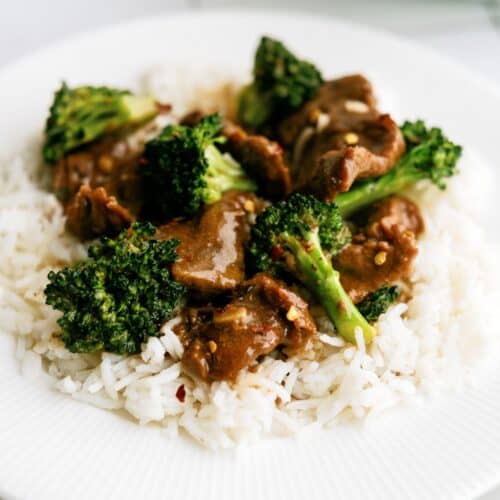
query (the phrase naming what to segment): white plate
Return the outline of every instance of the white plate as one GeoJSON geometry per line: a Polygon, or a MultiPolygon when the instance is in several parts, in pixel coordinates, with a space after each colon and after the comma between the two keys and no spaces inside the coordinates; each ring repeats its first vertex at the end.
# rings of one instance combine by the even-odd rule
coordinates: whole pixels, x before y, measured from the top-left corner
{"type": "MultiPolygon", "coordinates": [[[[78,403],[21,377],[14,356],[12,339],[0,335],[0,492],[24,499],[146,499],[150,498],[251,500],[340,499],[419,499],[470,500],[500,481],[500,373],[482,382],[480,387],[444,397],[432,403],[391,414],[368,428],[338,427],[296,440],[269,440],[251,449],[213,454],[194,445],[188,439],[166,440],[155,426],[140,427],[125,418],[78,403]]],[[[79,37],[51,47],[4,69],[0,74],[0,155],[21,148],[26,138],[40,130],[54,89],[63,77],[73,83],[108,83],[122,86],[152,65],[168,60],[248,68],[258,35],[267,32],[287,41],[302,54],[319,63],[328,76],[357,71],[367,74],[374,82],[386,110],[394,112],[398,119],[422,116],[441,126],[457,141],[480,152],[492,166],[497,162],[500,93],[490,84],[431,53],[387,35],[325,19],[264,12],[215,12],[187,13],[127,24],[79,37]]]]}

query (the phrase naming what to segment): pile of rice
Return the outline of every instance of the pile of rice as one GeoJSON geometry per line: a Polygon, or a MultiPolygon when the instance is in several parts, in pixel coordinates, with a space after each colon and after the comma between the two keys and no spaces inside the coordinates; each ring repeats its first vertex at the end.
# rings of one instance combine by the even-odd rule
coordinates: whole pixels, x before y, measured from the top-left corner
{"type": "MultiPolygon", "coordinates": [[[[268,355],[256,372],[242,372],[235,386],[224,382],[208,384],[185,375],[181,367],[182,346],[172,330],[177,318],[164,325],[160,338],[150,338],[139,355],[127,357],[107,353],[83,355],[69,353],[57,338],[59,313],[44,304],[43,290],[49,270],[61,268],[85,257],[85,247],[64,231],[65,220],[59,201],[41,186],[39,175],[39,143],[34,143],[24,152],[0,167],[0,331],[16,336],[16,355],[25,374],[48,378],[54,388],[78,400],[109,410],[125,409],[142,424],[153,421],[163,424],[166,435],[175,435],[182,429],[204,445],[215,448],[251,442],[265,435],[290,435],[310,426],[329,425],[339,421],[370,418],[391,407],[412,401],[424,394],[459,387],[470,379],[497,341],[491,328],[499,297],[494,294],[498,280],[491,249],[486,242],[480,225],[481,207],[469,201],[487,199],[486,193],[491,186],[489,170],[466,154],[460,163],[461,173],[450,181],[445,193],[426,183],[408,193],[422,207],[427,229],[421,239],[413,277],[413,297],[408,304],[395,305],[379,319],[377,336],[371,345],[355,347],[332,335],[332,326],[320,311],[315,311],[320,332],[313,353],[284,361],[268,355]],[[176,397],[185,390],[185,399],[176,397]]],[[[187,91],[185,95],[195,95],[208,107],[223,107],[234,90],[229,83],[217,88],[215,80],[196,93],[187,91]]],[[[149,79],[149,86],[162,98],[171,102],[176,82],[160,73],[149,79]]],[[[180,114],[196,103],[180,95],[174,101],[180,114]]]]}

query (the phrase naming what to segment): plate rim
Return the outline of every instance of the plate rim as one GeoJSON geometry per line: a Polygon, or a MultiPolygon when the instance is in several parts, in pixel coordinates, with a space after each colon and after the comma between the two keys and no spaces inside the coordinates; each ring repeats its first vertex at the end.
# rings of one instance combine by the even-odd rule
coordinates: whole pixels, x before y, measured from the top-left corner
{"type": "Polygon", "coordinates": [[[297,19],[299,15],[305,22],[337,23],[356,30],[361,30],[370,35],[384,38],[388,41],[392,41],[400,45],[405,44],[413,50],[417,50],[423,55],[429,56],[449,67],[453,67],[457,71],[461,72],[467,79],[474,80],[479,84],[486,87],[500,99],[500,83],[480,72],[475,72],[464,63],[433,48],[415,40],[408,36],[393,33],[386,29],[374,27],[367,23],[357,22],[328,13],[322,14],[309,12],[300,8],[292,7],[288,12],[278,8],[268,7],[254,7],[237,6],[235,7],[218,7],[199,9],[192,7],[184,7],[176,8],[170,12],[165,11],[158,14],[151,14],[123,20],[115,23],[107,23],[95,29],[85,29],[43,44],[38,48],[31,50],[0,66],[0,82],[8,73],[30,63],[38,57],[43,57],[48,53],[57,50],[62,46],[75,43],[83,43],[86,39],[116,30],[118,31],[152,23],[160,23],[173,18],[206,17],[217,17],[222,15],[235,16],[243,14],[260,15],[271,15],[283,18],[297,19]]]}

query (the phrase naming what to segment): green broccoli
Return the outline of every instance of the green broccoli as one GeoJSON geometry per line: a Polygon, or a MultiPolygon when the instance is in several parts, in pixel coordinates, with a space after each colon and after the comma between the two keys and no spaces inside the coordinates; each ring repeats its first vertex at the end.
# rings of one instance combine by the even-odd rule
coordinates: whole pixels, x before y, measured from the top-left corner
{"type": "Polygon", "coordinates": [[[216,145],[224,142],[225,138],[220,135],[223,120],[219,114],[213,114],[203,118],[199,124],[193,127],[178,125],[168,125],[158,137],[146,143],[141,172],[148,197],[148,211],[156,217],[166,220],[172,217],[196,214],[203,205],[213,203],[219,200],[224,192],[231,190],[248,191],[256,191],[256,184],[245,173],[239,164],[231,156],[221,153],[216,145]]]}
{"type": "Polygon", "coordinates": [[[447,139],[439,128],[427,128],[422,120],[414,122],[405,122],[401,128],[407,147],[407,151],[394,168],[380,177],[356,183],[348,192],[339,194],[335,200],[343,216],[348,217],[360,209],[392,194],[397,193],[422,180],[429,179],[441,189],[445,189],[446,185],[444,179],[456,174],[456,165],[463,149],[447,139]]]}
{"type": "Polygon", "coordinates": [[[299,107],[304,102],[314,96],[323,81],[322,75],[316,67],[309,62],[299,59],[293,54],[279,41],[266,37],[262,37],[255,55],[253,73],[254,79],[252,83],[244,87],[239,97],[238,108],[238,118],[244,125],[257,129],[269,122],[279,118],[299,107]]]}
{"type": "Polygon", "coordinates": [[[154,239],[155,227],[148,223],[136,223],[127,231],[123,231],[116,239],[102,238],[101,243],[89,247],[87,260],[57,272],[50,272],[48,276],[49,282],[45,289],[46,303],[64,314],[58,321],[62,331],[61,339],[71,352],[91,352],[103,350],[119,354],[139,353],[141,344],[151,336],[158,336],[161,324],[172,316],[184,295],[185,288],[171,278],[169,268],[177,258],[176,250],[179,240],[158,241],[154,239]]]}
{"type": "Polygon", "coordinates": [[[55,94],[45,126],[45,142],[43,148],[43,156],[46,162],[54,164],[68,152],[80,146],[88,143],[107,133],[130,126],[136,125],[154,117],[158,113],[155,101],[152,97],[133,96],[130,92],[106,87],[83,86],[70,89],[64,81],[61,87],[55,94]]]}
{"type": "Polygon", "coordinates": [[[355,330],[360,329],[364,336],[365,342],[369,343],[375,334],[375,330],[360,313],[343,288],[340,281],[339,272],[332,267],[331,257],[350,241],[350,234],[335,204],[324,203],[309,195],[293,194],[288,200],[269,206],[257,219],[252,229],[249,251],[249,261],[254,268],[276,274],[285,271],[298,279],[317,297],[336,328],[338,334],[348,341],[356,343],[355,330]]]}
{"type": "Polygon", "coordinates": [[[364,298],[361,302],[357,304],[358,309],[365,318],[371,323],[377,321],[380,315],[386,312],[390,305],[394,303],[398,298],[400,294],[400,289],[396,286],[384,286],[374,291],[364,298]]]}

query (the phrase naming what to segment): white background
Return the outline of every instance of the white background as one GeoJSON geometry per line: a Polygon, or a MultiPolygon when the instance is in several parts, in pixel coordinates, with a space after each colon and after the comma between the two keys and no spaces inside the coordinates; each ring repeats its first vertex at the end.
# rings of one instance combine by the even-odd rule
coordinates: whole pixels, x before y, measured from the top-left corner
{"type": "MultiPolygon", "coordinates": [[[[112,23],[148,15],[189,8],[202,9],[227,6],[248,6],[283,8],[290,10],[300,10],[333,16],[354,22],[368,24],[418,41],[439,51],[479,72],[500,84],[500,0],[453,1],[367,0],[291,0],[287,1],[249,0],[88,0],[81,1],[64,0],[0,0],[0,67],[48,43],[53,42],[77,32],[90,30],[112,23]]],[[[480,500],[500,500],[500,488],[485,496],[480,500]]],[[[336,47],[331,50],[347,50],[348,47],[336,47]]]]}

